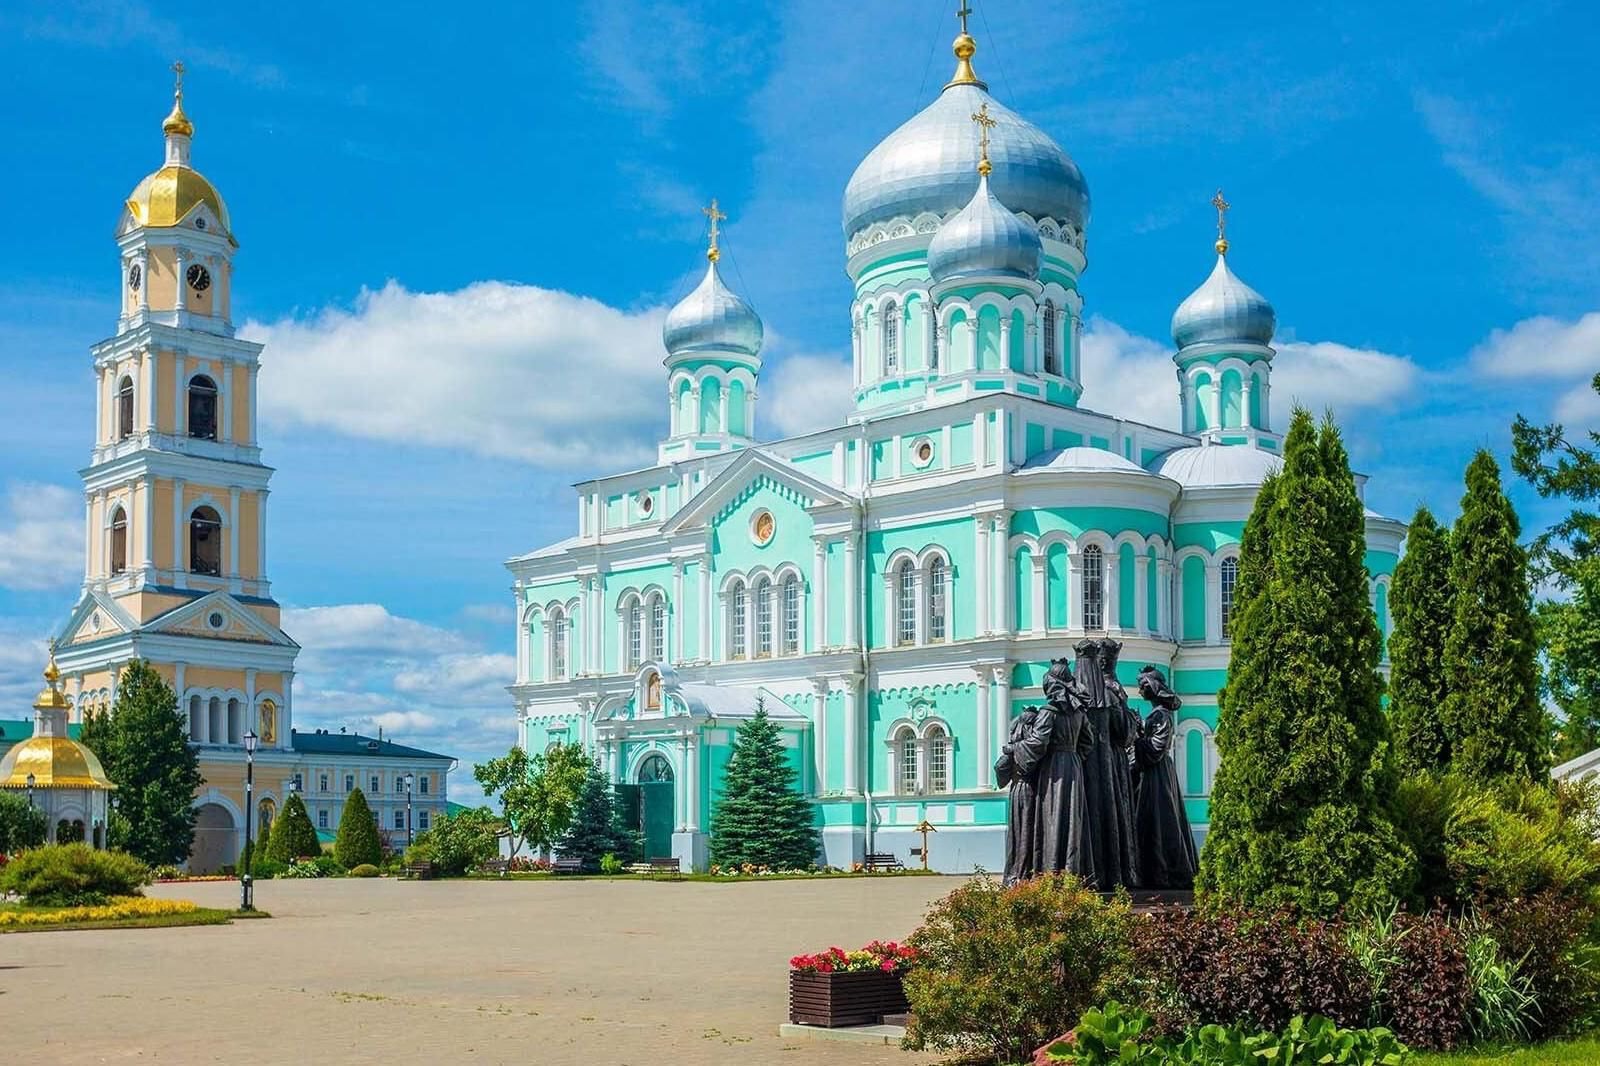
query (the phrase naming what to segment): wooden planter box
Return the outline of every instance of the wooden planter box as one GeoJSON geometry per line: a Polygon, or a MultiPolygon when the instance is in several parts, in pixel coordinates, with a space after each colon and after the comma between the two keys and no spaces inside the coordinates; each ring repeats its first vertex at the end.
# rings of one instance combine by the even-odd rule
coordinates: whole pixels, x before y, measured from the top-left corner
{"type": "Polygon", "coordinates": [[[832,1028],[880,1023],[884,1015],[905,1013],[909,1010],[900,975],[878,971],[849,973],[823,973],[790,971],[790,1019],[792,1023],[832,1028]]]}

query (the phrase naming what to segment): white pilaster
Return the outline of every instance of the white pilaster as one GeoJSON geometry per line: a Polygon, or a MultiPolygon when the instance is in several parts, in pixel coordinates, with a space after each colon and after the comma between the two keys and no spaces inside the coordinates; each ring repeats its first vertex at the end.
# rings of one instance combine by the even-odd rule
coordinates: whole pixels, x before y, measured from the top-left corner
{"type": "Polygon", "coordinates": [[[989,548],[990,522],[988,515],[980,515],[975,518],[975,568],[976,630],[978,635],[985,635],[991,631],[990,614],[990,588],[989,571],[992,564],[992,554],[989,548]]]}
{"type": "Polygon", "coordinates": [[[294,672],[284,673],[283,690],[283,703],[280,720],[277,724],[277,732],[280,748],[289,749],[292,745],[291,739],[293,724],[293,692],[294,672]]]}
{"type": "MultiPolygon", "coordinates": [[[[107,383],[108,373],[103,369],[98,372],[95,395],[96,399],[95,426],[95,441],[98,446],[105,439],[105,412],[107,404],[107,383]]],[[[115,442],[115,426],[109,439],[115,442]]]]}
{"type": "Polygon", "coordinates": [[[239,515],[240,489],[236,486],[230,488],[229,498],[228,563],[228,576],[234,579],[238,578],[238,566],[240,530],[239,515]]]}
{"type": "Polygon", "coordinates": [[[1123,621],[1120,616],[1120,549],[1111,544],[1102,554],[1102,574],[1104,606],[1103,611],[1104,628],[1108,632],[1120,631],[1123,627],[1123,621]]]}
{"type": "Polygon", "coordinates": [[[680,662],[683,658],[683,605],[685,577],[683,559],[673,561],[673,590],[671,603],[667,606],[671,616],[670,637],[670,645],[665,656],[668,662],[680,662]]]}
{"type": "Polygon", "coordinates": [[[249,368],[248,379],[248,439],[244,442],[253,446],[257,444],[257,404],[259,363],[252,363],[249,368]]]}
{"type": "Polygon", "coordinates": [[[977,743],[976,747],[977,773],[980,788],[993,788],[993,774],[988,735],[992,728],[991,685],[993,670],[989,665],[974,667],[977,676],[976,703],[977,743]]]}
{"type": "Polygon", "coordinates": [[[701,660],[708,661],[712,660],[712,604],[711,573],[709,564],[710,556],[706,554],[699,557],[697,564],[699,595],[698,644],[696,655],[701,660]]]}
{"type": "Polygon", "coordinates": [[[1082,579],[1082,554],[1079,550],[1068,553],[1067,583],[1068,611],[1067,620],[1068,626],[1082,629],[1085,625],[1082,579]]]}
{"type": "Polygon", "coordinates": [[[993,573],[996,577],[998,595],[994,598],[997,605],[994,630],[999,633],[1009,633],[1013,630],[1015,583],[1009,574],[1008,555],[1009,524],[1011,511],[1001,510],[992,517],[993,528],[991,542],[994,555],[993,573]]]}
{"type": "Polygon", "coordinates": [[[861,680],[860,675],[849,675],[837,681],[843,688],[846,732],[844,739],[845,779],[845,792],[852,796],[861,795],[861,745],[863,724],[861,710],[860,688],[861,680]]]}
{"type": "Polygon", "coordinates": [[[1205,568],[1205,638],[1207,644],[1220,644],[1222,637],[1220,598],[1221,584],[1219,567],[1215,561],[1208,561],[1205,568]]]}
{"type": "Polygon", "coordinates": [[[147,576],[154,570],[154,540],[155,536],[154,513],[154,477],[146,475],[140,483],[139,502],[139,518],[142,559],[142,566],[147,576]]]}
{"type": "Polygon", "coordinates": [[[175,351],[173,356],[174,374],[173,390],[174,404],[174,424],[172,430],[174,435],[181,437],[187,434],[186,385],[187,373],[187,360],[183,352],[175,351]]]}
{"type": "Polygon", "coordinates": [[[821,651],[826,645],[827,592],[826,587],[826,543],[820,538],[815,538],[811,587],[811,594],[807,599],[811,614],[812,641],[810,651],[815,652],[821,651]]]}
{"type": "Polygon", "coordinates": [[[1033,569],[1030,582],[1031,596],[1031,624],[1033,634],[1044,634],[1048,628],[1048,602],[1046,593],[1047,579],[1047,554],[1041,551],[1030,555],[1030,564],[1033,569]]]}
{"type": "Polygon", "coordinates": [[[827,742],[827,727],[826,698],[828,690],[828,681],[824,677],[812,680],[813,731],[815,779],[814,795],[821,795],[826,790],[827,742]]]}
{"type": "Polygon", "coordinates": [[[144,430],[147,434],[156,432],[157,405],[156,401],[157,373],[156,354],[153,349],[147,349],[142,354],[142,374],[141,397],[145,409],[143,418],[144,430]]]}
{"type": "Polygon", "coordinates": [[[1146,551],[1140,551],[1135,555],[1134,582],[1134,627],[1140,634],[1149,632],[1151,628],[1151,621],[1148,617],[1148,580],[1149,559],[1146,551]]]}
{"type": "Polygon", "coordinates": [[[860,646],[859,628],[861,609],[859,582],[857,545],[858,531],[853,528],[845,540],[844,564],[845,568],[844,639],[847,647],[856,648],[860,646]]]}
{"type": "MultiPolygon", "coordinates": [[[[1011,714],[1012,666],[1008,661],[995,668],[995,679],[997,687],[997,699],[992,709],[992,718],[985,723],[986,728],[979,741],[987,739],[992,744],[1002,743],[1009,730],[1011,714]]],[[[991,771],[993,746],[986,751],[980,750],[980,758],[985,769],[987,787],[994,788],[994,781],[991,771]]]]}
{"type": "Polygon", "coordinates": [[[86,494],[85,501],[84,574],[86,583],[96,575],[96,571],[94,551],[96,542],[95,531],[95,498],[86,494]]]}
{"type": "Polygon", "coordinates": [[[1153,622],[1152,630],[1159,635],[1164,635],[1172,639],[1176,639],[1176,630],[1173,624],[1173,562],[1166,558],[1158,558],[1157,563],[1158,586],[1157,591],[1157,610],[1158,616],[1153,622]]]}
{"type": "Polygon", "coordinates": [[[221,365],[219,388],[220,393],[219,402],[221,421],[217,438],[219,442],[233,442],[233,430],[232,407],[234,376],[234,366],[225,360],[221,365]]]}

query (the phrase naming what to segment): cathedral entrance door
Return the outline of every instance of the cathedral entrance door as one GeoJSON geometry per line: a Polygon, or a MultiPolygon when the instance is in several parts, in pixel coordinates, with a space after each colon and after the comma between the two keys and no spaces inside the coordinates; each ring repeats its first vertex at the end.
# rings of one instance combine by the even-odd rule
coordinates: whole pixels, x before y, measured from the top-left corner
{"type": "Polygon", "coordinates": [[[672,853],[672,836],[674,825],[674,780],[671,766],[662,755],[651,755],[641,765],[638,774],[640,828],[643,834],[643,849],[645,859],[670,857],[672,853]]]}

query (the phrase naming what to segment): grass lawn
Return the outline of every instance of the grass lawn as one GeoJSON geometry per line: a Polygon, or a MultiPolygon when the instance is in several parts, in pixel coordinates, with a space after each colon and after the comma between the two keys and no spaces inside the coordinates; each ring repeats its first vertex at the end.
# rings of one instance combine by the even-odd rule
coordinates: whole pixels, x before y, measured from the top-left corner
{"type": "Polygon", "coordinates": [[[1591,1036],[1570,1041],[1557,1041],[1537,1046],[1499,1051],[1472,1051],[1447,1054],[1420,1054],[1415,1057],[1416,1066],[1592,1066],[1600,1061],[1600,1036],[1591,1036]]]}
{"type": "Polygon", "coordinates": [[[232,910],[211,908],[196,908],[182,912],[107,918],[65,918],[60,921],[49,921],[48,916],[56,914],[66,915],[72,908],[31,907],[14,903],[0,905],[0,912],[7,912],[40,916],[41,920],[24,925],[0,925],[0,934],[72,930],[146,928],[161,928],[187,926],[226,924],[236,918],[263,918],[271,916],[261,911],[243,913],[232,910]]]}

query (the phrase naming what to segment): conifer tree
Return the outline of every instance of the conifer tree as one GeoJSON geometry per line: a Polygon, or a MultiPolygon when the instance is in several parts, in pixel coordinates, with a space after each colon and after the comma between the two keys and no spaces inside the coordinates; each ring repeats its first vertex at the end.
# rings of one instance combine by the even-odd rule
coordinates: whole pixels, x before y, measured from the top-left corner
{"type": "Polygon", "coordinates": [[[1466,490],[1451,540],[1449,580],[1453,596],[1452,618],[1444,649],[1445,723],[1449,739],[1452,769],[1469,778],[1482,781],[1510,776],[1534,779],[1544,776],[1549,764],[1549,724],[1539,700],[1536,635],[1531,604],[1526,553],[1519,542],[1520,522],[1501,485],[1499,467],[1486,449],[1476,455],[1466,470],[1466,490]]]}
{"type": "Polygon", "coordinates": [[[1219,695],[1218,745],[1222,756],[1211,803],[1211,831],[1201,857],[1198,888],[1205,897],[1225,904],[1288,905],[1308,914],[1331,914],[1345,904],[1371,906],[1407,893],[1414,878],[1414,858],[1386,814],[1394,789],[1388,726],[1381,704],[1378,630],[1368,599],[1363,511],[1338,430],[1327,420],[1319,431],[1308,412],[1297,408],[1285,444],[1285,467],[1263,487],[1243,534],[1228,682],[1219,695]]]}
{"type": "Polygon", "coordinates": [[[182,863],[191,855],[196,817],[192,799],[203,779],[198,766],[197,749],[189,743],[187,719],[178,710],[177,696],[156,670],[141,659],[125,667],[118,681],[116,702],[109,712],[88,718],[78,739],[97,754],[108,777],[116,784],[119,807],[111,821],[109,843],[152,865],[182,863]]]}
{"type": "Polygon", "coordinates": [[[1394,572],[1389,603],[1394,625],[1389,644],[1391,667],[1389,710],[1398,766],[1402,772],[1439,771],[1447,768],[1452,754],[1444,721],[1444,644],[1453,619],[1450,574],[1451,551],[1449,533],[1441,527],[1427,507],[1419,506],[1409,526],[1404,554],[1394,572]]]}
{"type": "Polygon", "coordinates": [[[270,840],[265,853],[267,858],[273,861],[286,864],[303,857],[314,857],[321,854],[321,845],[303,802],[298,792],[292,792],[272,826],[270,840]]]}
{"type": "Polygon", "coordinates": [[[723,791],[711,824],[710,860],[723,867],[749,864],[777,870],[810,868],[816,861],[819,848],[811,803],[793,787],[796,774],[785,755],[779,727],[770,718],[759,700],[755,715],[738,727],[723,783],[723,791]]]}
{"type": "Polygon", "coordinates": [[[334,845],[334,857],[346,870],[362,864],[378,865],[382,860],[382,845],[374,815],[361,789],[357,788],[349,793],[343,807],[334,845]]]}
{"type": "Polygon", "coordinates": [[[598,870],[602,858],[609,853],[623,862],[635,861],[642,849],[641,834],[623,823],[621,806],[616,803],[610,781],[598,764],[591,760],[567,827],[556,847],[562,857],[579,859],[587,870],[598,870]]]}

